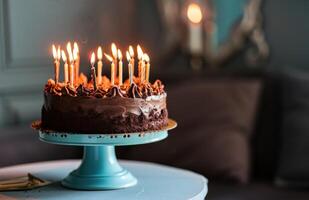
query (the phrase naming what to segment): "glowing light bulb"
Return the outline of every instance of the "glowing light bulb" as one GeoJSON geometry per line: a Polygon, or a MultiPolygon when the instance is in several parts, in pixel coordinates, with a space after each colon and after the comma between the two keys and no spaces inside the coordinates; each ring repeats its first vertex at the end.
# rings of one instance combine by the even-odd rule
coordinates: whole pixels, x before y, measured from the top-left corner
{"type": "Polygon", "coordinates": [[[192,4],[189,4],[187,11],[187,16],[189,20],[193,23],[197,24],[201,22],[202,18],[203,17],[201,8],[198,4],[194,3],[190,3],[192,4]]]}

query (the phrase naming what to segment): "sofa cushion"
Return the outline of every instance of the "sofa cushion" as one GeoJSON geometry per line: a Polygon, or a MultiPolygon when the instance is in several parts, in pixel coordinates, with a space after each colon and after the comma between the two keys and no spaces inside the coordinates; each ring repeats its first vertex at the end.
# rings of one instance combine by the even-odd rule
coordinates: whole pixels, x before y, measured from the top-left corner
{"type": "Polygon", "coordinates": [[[256,107],[260,86],[260,82],[257,80],[218,78],[210,80],[200,80],[190,81],[173,86],[169,86],[168,91],[168,102],[169,116],[177,121],[179,125],[176,129],[170,132],[170,136],[165,140],[161,142],[147,145],[143,145],[130,148],[122,152],[123,158],[151,161],[167,164],[190,169],[206,175],[209,179],[223,179],[245,183],[248,179],[250,164],[249,138],[251,134],[256,107]]]}
{"type": "Polygon", "coordinates": [[[277,168],[278,159],[280,142],[279,138],[281,137],[280,133],[282,120],[282,105],[281,107],[282,100],[281,83],[282,75],[277,71],[268,71],[262,76],[263,80],[263,87],[261,92],[261,96],[258,107],[257,116],[256,129],[252,139],[252,161],[253,175],[255,179],[266,180],[272,181],[277,168]]]}
{"type": "Polygon", "coordinates": [[[281,146],[280,155],[277,174],[276,183],[282,185],[288,184],[289,185],[298,185],[309,186],[309,73],[301,71],[285,71],[282,81],[282,113],[283,113],[281,146]]]}

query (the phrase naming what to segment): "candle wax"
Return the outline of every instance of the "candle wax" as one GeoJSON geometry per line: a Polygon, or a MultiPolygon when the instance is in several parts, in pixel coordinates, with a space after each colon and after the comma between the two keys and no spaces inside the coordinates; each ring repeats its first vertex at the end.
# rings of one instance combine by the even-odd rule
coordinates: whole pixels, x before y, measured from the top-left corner
{"type": "Polygon", "coordinates": [[[141,61],[141,74],[140,78],[141,84],[145,79],[145,62],[143,61],[141,61]]]}
{"type": "Polygon", "coordinates": [[[202,32],[202,28],[201,24],[196,24],[190,23],[189,26],[189,45],[188,43],[189,47],[190,53],[194,54],[198,54],[198,55],[202,54],[203,50],[202,32]]]}
{"type": "Polygon", "coordinates": [[[118,65],[117,60],[116,58],[114,61],[114,80],[116,80],[118,68],[117,65],[118,65]]]}
{"type": "Polygon", "coordinates": [[[131,61],[132,72],[133,77],[134,75],[134,69],[135,63],[134,58],[131,58],[130,63],[131,61]]]}
{"type": "Polygon", "coordinates": [[[64,80],[65,84],[67,84],[69,79],[68,72],[68,65],[67,61],[64,65],[64,80]]]}
{"type": "Polygon", "coordinates": [[[112,62],[111,67],[111,85],[114,85],[115,81],[115,66],[114,62],[112,62]]]}
{"type": "Polygon", "coordinates": [[[133,68],[131,62],[129,62],[128,67],[129,74],[129,78],[130,86],[133,82],[133,68]]]}
{"type": "Polygon", "coordinates": [[[122,85],[123,81],[123,63],[120,59],[119,64],[119,70],[118,71],[119,75],[118,80],[119,78],[119,85],[122,85]]]}
{"type": "Polygon", "coordinates": [[[79,79],[79,74],[80,62],[80,58],[78,55],[77,58],[75,62],[75,79],[76,83],[77,83],[79,79]]]}
{"type": "Polygon", "coordinates": [[[141,81],[142,75],[142,62],[143,61],[139,60],[138,65],[138,76],[140,79],[141,81]]]}
{"type": "Polygon", "coordinates": [[[97,89],[96,78],[96,74],[94,65],[92,65],[91,68],[91,74],[93,82],[94,88],[95,91],[97,89]]]}
{"type": "Polygon", "coordinates": [[[59,70],[60,64],[59,60],[55,60],[54,64],[55,66],[55,83],[57,84],[59,81],[59,70]]]}
{"type": "Polygon", "coordinates": [[[70,66],[69,70],[70,78],[69,76],[70,80],[70,86],[73,87],[74,87],[74,63],[71,63],[70,66]]]}
{"type": "Polygon", "coordinates": [[[102,72],[103,64],[101,60],[99,60],[98,63],[97,80],[97,83],[100,84],[102,83],[102,72]]]}
{"type": "Polygon", "coordinates": [[[150,64],[148,61],[146,65],[146,70],[145,75],[146,73],[146,81],[149,82],[150,70],[150,64]]]}

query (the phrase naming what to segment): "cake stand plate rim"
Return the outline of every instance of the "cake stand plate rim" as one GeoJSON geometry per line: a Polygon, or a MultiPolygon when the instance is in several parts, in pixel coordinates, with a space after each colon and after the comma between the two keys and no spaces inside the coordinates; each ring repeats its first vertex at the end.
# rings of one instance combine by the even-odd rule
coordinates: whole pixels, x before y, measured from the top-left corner
{"type": "Polygon", "coordinates": [[[40,133],[39,139],[44,142],[54,144],[60,145],[79,146],[99,146],[103,145],[120,146],[132,145],[145,144],[150,143],[157,142],[166,138],[168,135],[167,131],[163,131],[165,132],[162,132],[151,138],[132,140],[126,139],[128,140],[114,140],[110,139],[103,141],[98,140],[94,139],[94,142],[81,137],[80,135],[80,139],[73,141],[70,139],[64,140],[53,138],[53,139],[49,137],[44,136],[44,133],[40,133]]]}
{"type": "Polygon", "coordinates": [[[56,132],[58,131],[53,132],[49,131],[39,130],[39,139],[44,142],[61,145],[84,146],[91,146],[110,145],[115,146],[134,145],[151,143],[160,141],[168,137],[168,131],[176,127],[177,123],[173,120],[169,118],[169,122],[168,126],[161,130],[142,132],[133,133],[101,134],[80,134],[72,133],[56,132]]]}

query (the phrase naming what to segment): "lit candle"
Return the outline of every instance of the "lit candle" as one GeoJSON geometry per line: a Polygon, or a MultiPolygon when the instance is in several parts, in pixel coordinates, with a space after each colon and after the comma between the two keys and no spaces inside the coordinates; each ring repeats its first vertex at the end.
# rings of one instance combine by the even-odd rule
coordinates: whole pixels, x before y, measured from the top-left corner
{"type": "Polygon", "coordinates": [[[128,66],[129,78],[130,86],[133,82],[133,72],[132,74],[133,70],[131,59],[130,53],[127,51],[126,52],[126,57],[128,62],[128,66]]]}
{"type": "Polygon", "coordinates": [[[109,55],[104,53],[105,57],[111,62],[111,85],[114,85],[115,81],[115,68],[114,59],[109,55]]]}
{"type": "Polygon", "coordinates": [[[116,43],[112,43],[111,45],[112,55],[114,59],[114,69],[115,67],[114,72],[115,72],[114,77],[115,75],[114,80],[116,78],[117,74],[117,48],[115,44],[116,43]]]}
{"type": "Polygon", "coordinates": [[[59,75],[60,59],[60,48],[59,46],[57,51],[55,45],[52,45],[52,48],[54,60],[54,67],[55,83],[57,84],[59,80],[59,75]]]}
{"type": "Polygon", "coordinates": [[[143,65],[143,59],[142,61],[143,53],[143,52],[140,46],[141,45],[137,45],[137,53],[139,62],[138,63],[138,77],[140,78],[140,82],[142,82],[143,74],[142,72],[143,68],[142,69],[143,65]]]}
{"type": "Polygon", "coordinates": [[[191,3],[188,7],[187,12],[187,16],[189,20],[189,36],[188,43],[189,49],[192,54],[198,55],[202,54],[203,49],[202,32],[202,23],[201,25],[202,17],[202,13],[201,9],[199,5],[195,3],[191,3]]]}
{"type": "Polygon", "coordinates": [[[145,78],[147,82],[149,82],[150,68],[150,59],[148,55],[149,54],[144,54],[143,57],[143,61],[144,59],[146,63],[145,74],[145,78]]]}
{"type": "Polygon", "coordinates": [[[58,63],[57,72],[57,78],[59,81],[59,77],[60,65],[61,53],[61,49],[59,45],[58,44],[57,53],[57,59],[58,63]]]}
{"type": "Polygon", "coordinates": [[[73,89],[74,85],[74,74],[75,76],[74,69],[74,59],[71,46],[71,45],[70,41],[67,45],[67,50],[68,52],[70,65],[69,66],[69,77],[70,87],[72,87],[73,89]]]}
{"type": "Polygon", "coordinates": [[[75,64],[75,81],[77,82],[79,78],[80,61],[80,57],[78,44],[75,42],[74,41],[73,49],[73,53],[75,64]]]}
{"type": "Polygon", "coordinates": [[[102,82],[102,70],[103,66],[102,57],[102,50],[101,46],[99,46],[97,52],[98,63],[97,66],[98,64],[97,69],[97,82],[99,86],[102,82]]]}
{"type": "Polygon", "coordinates": [[[145,81],[145,66],[144,53],[142,57],[141,70],[141,83],[145,81]]]}
{"type": "Polygon", "coordinates": [[[119,86],[123,84],[123,69],[122,54],[121,52],[118,48],[118,57],[119,61],[118,68],[118,76],[119,86]]]}
{"type": "Polygon", "coordinates": [[[91,74],[93,82],[94,88],[95,91],[97,89],[96,78],[96,74],[94,65],[95,63],[95,54],[96,53],[92,52],[90,61],[91,63],[91,74]]]}
{"type": "Polygon", "coordinates": [[[68,82],[68,67],[67,58],[65,53],[62,49],[61,54],[62,52],[62,57],[64,64],[64,83],[67,84],[68,82]]]}
{"type": "Polygon", "coordinates": [[[134,50],[132,46],[130,44],[129,49],[129,53],[131,60],[130,61],[133,68],[132,73],[133,76],[134,74],[134,68],[135,64],[134,61],[135,63],[134,58],[134,50]]]}

